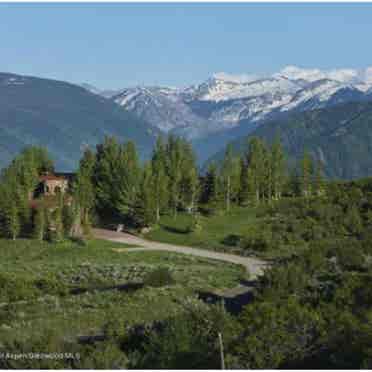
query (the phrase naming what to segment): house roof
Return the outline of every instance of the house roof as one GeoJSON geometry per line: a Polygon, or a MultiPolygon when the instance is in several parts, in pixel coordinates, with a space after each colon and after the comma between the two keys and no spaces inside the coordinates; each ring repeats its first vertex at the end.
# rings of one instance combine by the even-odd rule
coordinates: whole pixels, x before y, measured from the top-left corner
{"type": "Polygon", "coordinates": [[[39,177],[40,181],[47,181],[51,180],[62,181],[67,181],[67,179],[66,178],[54,175],[43,175],[39,177]]]}

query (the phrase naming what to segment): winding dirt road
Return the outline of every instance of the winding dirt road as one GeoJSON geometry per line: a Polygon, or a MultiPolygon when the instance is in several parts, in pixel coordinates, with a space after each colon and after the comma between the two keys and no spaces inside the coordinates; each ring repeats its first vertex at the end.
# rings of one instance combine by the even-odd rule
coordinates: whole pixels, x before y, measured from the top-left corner
{"type": "Polygon", "coordinates": [[[192,255],[200,257],[222,261],[242,265],[248,271],[250,280],[254,280],[259,276],[263,274],[264,270],[268,265],[266,262],[255,258],[245,257],[231,254],[216,252],[204,249],[184,246],[179,246],[171,244],[162,243],[151,241],[125,233],[102,229],[93,229],[93,234],[95,238],[137,246],[129,249],[125,249],[126,252],[147,251],[166,251],[192,255]]]}

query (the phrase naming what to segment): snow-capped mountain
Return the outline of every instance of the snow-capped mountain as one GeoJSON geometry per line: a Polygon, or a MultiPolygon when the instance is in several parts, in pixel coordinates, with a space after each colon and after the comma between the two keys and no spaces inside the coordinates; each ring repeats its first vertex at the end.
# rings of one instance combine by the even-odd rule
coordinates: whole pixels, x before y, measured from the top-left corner
{"type": "Polygon", "coordinates": [[[183,88],[153,87],[137,87],[125,89],[111,96],[113,100],[127,110],[132,112],[163,132],[173,132],[184,135],[191,139],[197,139],[215,132],[219,132],[231,129],[242,124],[256,126],[263,121],[276,115],[281,115],[296,110],[308,110],[344,102],[372,99],[372,67],[360,71],[351,69],[337,69],[326,71],[318,69],[305,69],[293,66],[288,66],[280,71],[269,76],[251,75],[232,75],[224,73],[218,73],[211,78],[200,84],[183,88]]]}
{"type": "MultiPolygon", "coordinates": [[[[144,119],[148,123],[164,132],[168,132],[174,130],[181,133],[185,128],[193,132],[196,130],[203,131],[203,129],[208,127],[207,120],[194,113],[192,109],[183,99],[178,89],[165,87],[137,87],[125,89],[111,98],[116,102],[127,110],[132,112],[144,119]]],[[[190,132],[190,137],[194,136],[190,132]]]]}

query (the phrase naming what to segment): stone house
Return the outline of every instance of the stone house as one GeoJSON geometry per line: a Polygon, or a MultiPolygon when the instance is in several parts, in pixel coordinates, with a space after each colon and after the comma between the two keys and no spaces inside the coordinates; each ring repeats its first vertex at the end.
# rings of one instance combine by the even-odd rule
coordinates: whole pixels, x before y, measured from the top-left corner
{"type": "Polygon", "coordinates": [[[46,196],[50,196],[54,195],[58,192],[64,193],[68,190],[69,184],[69,179],[66,177],[62,175],[49,174],[45,174],[45,175],[40,176],[40,183],[38,189],[39,193],[44,195],[46,196]]]}

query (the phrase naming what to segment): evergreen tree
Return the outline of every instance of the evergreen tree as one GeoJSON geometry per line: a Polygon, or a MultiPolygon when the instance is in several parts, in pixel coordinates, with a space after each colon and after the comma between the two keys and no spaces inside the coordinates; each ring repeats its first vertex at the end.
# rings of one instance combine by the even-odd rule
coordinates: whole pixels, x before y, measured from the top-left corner
{"type": "MultiPolygon", "coordinates": [[[[78,169],[76,180],[74,184],[74,197],[79,205],[80,207],[81,221],[82,225],[88,234],[90,228],[91,212],[94,207],[96,198],[95,197],[95,192],[93,182],[93,175],[96,162],[95,159],[95,155],[90,149],[86,149],[84,153],[82,159],[80,160],[79,171],[78,169]]],[[[70,213],[66,209],[64,215],[66,216],[70,213]]]]}
{"type": "Polygon", "coordinates": [[[248,172],[249,187],[250,193],[255,195],[254,199],[258,203],[264,195],[265,183],[265,172],[266,174],[265,165],[265,149],[263,144],[261,140],[255,137],[250,140],[249,145],[249,151],[247,155],[249,169],[248,172]]]}
{"type": "Polygon", "coordinates": [[[56,209],[53,212],[54,237],[53,241],[59,242],[63,240],[64,236],[63,215],[63,208],[64,202],[62,193],[58,193],[57,196],[58,200],[58,204],[56,209]]]}
{"type": "MultiPolygon", "coordinates": [[[[73,202],[71,201],[69,202],[65,201],[65,202],[62,209],[62,219],[64,230],[65,237],[66,236],[71,237],[72,235],[72,229],[74,224],[74,220],[75,216],[74,215],[73,202]]],[[[90,220],[88,220],[88,231],[90,227],[90,220]]]]}
{"type": "Polygon", "coordinates": [[[114,215],[118,215],[117,201],[118,189],[121,185],[120,184],[121,178],[118,171],[120,168],[119,164],[120,152],[120,147],[115,138],[106,137],[102,144],[97,145],[96,158],[96,162],[94,172],[94,183],[97,200],[97,208],[103,213],[114,215]]]}
{"type": "Polygon", "coordinates": [[[36,210],[34,218],[34,238],[40,241],[43,241],[45,237],[47,228],[46,213],[44,203],[40,203],[36,210]]]}
{"type": "Polygon", "coordinates": [[[273,162],[272,153],[269,148],[267,148],[263,143],[263,172],[261,189],[263,190],[263,195],[270,203],[273,196],[273,162]]]}
{"type": "Polygon", "coordinates": [[[12,200],[14,201],[10,201],[10,204],[7,211],[6,212],[6,225],[7,231],[10,237],[14,240],[17,238],[20,232],[20,222],[18,209],[16,201],[12,200]]]}
{"type": "Polygon", "coordinates": [[[22,205],[20,209],[21,201],[20,195],[21,196],[20,186],[18,185],[16,173],[8,169],[3,173],[7,175],[3,179],[1,194],[2,196],[2,211],[4,226],[4,231],[7,236],[15,240],[19,234],[21,230],[21,217],[22,205]]]}
{"type": "Polygon", "coordinates": [[[310,197],[312,193],[312,177],[313,169],[312,160],[308,152],[306,150],[301,161],[301,192],[302,196],[306,197],[310,197]]]}
{"type": "Polygon", "coordinates": [[[353,205],[348,209],[345,220],[345,225],[348,230],[353,234],[355,235],[359,235],[362,233],[363,229],[363,225],[361,217],[358,208],[354,205],[353,205]]]}
{"type": "Polygon", "coordinates": [[[76,199],[73,199],[71,207],[71,212],[72,222],[70,232],[70,236],[76,238],[80,238],[84,237],[82,225],[81,220],[82,222],[81,212],[79,204],[76,199]]]}
{"type": "Polygon", "coordinates": [[[140,183],[139,190],[136,200],[135,207],[133,210],[133,220],[136,226],[141,227],[145,227],[149,226],[157,221],[157,203],[156,198],[153,193],[154,183],[154,178],[152,174],[152,168],[150,164],[146,164],[143,171],[142,178],[140,183]]]}
{"type": "Polygon", "coordinates": [[[240,177],[239,198],[238,196],[239,204],[242,206],[246,205],[246,204],[249,199],[249,190],[248,169],[248,165],[245,161],[243,156],[240,159],[240,177]]]}
{"type": "Polygon", "coordinates": [[[179,205],[180,199],[180,182],[182,178],[182,154],[181,139],[169,136],[166,150],[167,154],[167,171],[169,179],[169,198],[170,206],[173,211],[174,219],[177,215],[177,210],[179,205]]]}
{"type": "Polygon", "coordinates": [[[292,197],[301,195],[301,178],[299,170],[296,166],[290,170],[289,178],[287,186],[288,186],[288,194],[292,196],[292,197]]]}
{"type": "Polygon", "coordinates": [[[226,149],[225,154],[222,165],[222,174],[221,174],[223,182],[223,189],[225,205],[225,209],[229,212],[232,198],[232,182],[234,163],[233,152],[232,145],[228,145],[226,149]]]}
{"type": "Polygon", "coordinates": [[[151,163],[152,169],[152,173],[154,189],[153,191],[155,200],[156,210],[156,221],[158,222],[160,218],[161,211],[165,208],[168,202],[168,186],[169,182],[167,173],[166,172],[166,155],[165,146],[163,140],[161,136],[159,136],[156,143],[155,149],[154,149],[151,163]]]}
{"type": "Polygon", "coordinates": [[[317,163],[317,165],[314,177],[314,184],[313,189],[317,196],[322,196],[325,192],[325,184],[323,174],[323,164],[320,159],[317,163]]]}
{"type": "Polygon", "coordinates": [[[41,146],[28,146],[21,152],[20,157],[31,159],[36,167],[37,173],[39,175],[46,172],[50,173],[54,171],[54,164],[46,148],[41,146]]]}
{"type": "Polygon", "coordinates": [[[202,190],[202,194],[201,199],[202,203],[207,204],[215,205],[218,201],[219,198],[218,181],[217,166],[213,163],[211,163],[208,167],[207,172],[204,178],[202,190]]]}
{"type": "Polygon", "coordinates": [[[131,215],[136,199],[137,194],[139,190],[139,186],[141,178],[141,170],[137,153],[136,148],[133,142],[130,141],[121,146],[119,158],[119,164],[118,173],[120,178],[116,203],[118,209],[122,215],[131,215]]]}
{"type": "Polygon", "coordinates": [[[136,150],[134,144],[129,142],[121,146],[114,138],[106,138],[103,144],[97,146],[96,162],[94,170],[94,183],[97,201],[97,208],[103,213],[112,217],[127,218],[131,215],[131,210],[134,206],[138,189],[141,171],[136,150]]]}
{"type": "Polygon", "coordinates": [[[180,197],[183,208],[187,209],[190,212],[194,212],[196,208],[197,196],[199,189],[199,181],[198,172],[196,164],[196,159],[191,146],[188,142],[183,141],[181,145],[182,147],[182,167],[180,185],[180,197]]]}
{"type": "Polygon", "coordinates": [[[285,174],[286,170],[285,158],[282,146],[279,137],[277,137],[273,144],[271,148],[271,161],[272,183],[272,188],[273,196],[275,200],[279,200],[281,198],[286,176],[285,174]]]}

